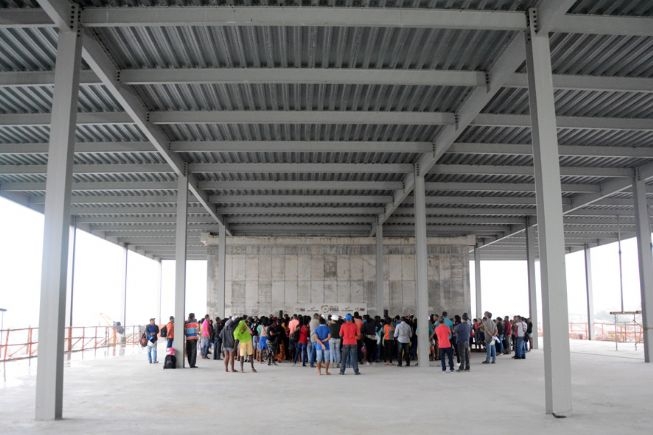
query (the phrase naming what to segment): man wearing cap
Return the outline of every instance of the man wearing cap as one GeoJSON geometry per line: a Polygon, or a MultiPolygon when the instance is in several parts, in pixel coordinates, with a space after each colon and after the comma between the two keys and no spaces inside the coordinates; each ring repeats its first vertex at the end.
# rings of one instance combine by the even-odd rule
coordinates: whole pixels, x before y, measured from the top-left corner
{"type": "Polygon", "coordinates": [[[159,332],[159,328],[155,322],[155,318],[151,318],[149,324],[145,327],[145,332],[147,340],[148,360],[150,364],[154,364],[158,363],[157,354],[157,341],[159,332]]]}
{"type": "Polygon", "coordinates": [[[329,326],[331,335],[331,339],[329,340],[330,352],[332,366],[336,367],[337,363],[339,368],[340,358],[340,344],[341,346],[340,329],[341,324],[339,321],[339,315],[332,315],[330,319],[329,326]]]}
{"type": "Polygon", "coordinates": [[[345,316],[345,323],[340,328],[339,334],[342,340],[342,350],[340,370],[340,376],[345,374],[346,365],[349,360],[356,375],[361,375],[358,366],[357,344],[360,337],[357,326],[353,322],[353,317],[348,312],[345,316]]]}

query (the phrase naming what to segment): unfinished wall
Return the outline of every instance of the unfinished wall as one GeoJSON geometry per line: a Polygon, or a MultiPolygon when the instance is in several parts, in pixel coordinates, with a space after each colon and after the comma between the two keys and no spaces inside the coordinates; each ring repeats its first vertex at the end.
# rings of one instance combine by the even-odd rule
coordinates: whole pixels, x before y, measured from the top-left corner
{"type": "MultiPolygon", "coordinates": [[[[233,237],[227,239],[225,305],[227,313],[268,314],[282,310],[291,313],[296,305],[310,303],[366,303],[371,312],[375,311],[376,262],[374,238],[265,238],[233,237]]],[[[428,268],[429,302],[432,312],[447,310],[453,313],[470,312],[469,265],[469,238],[435,238],[429,240],[428,252],[429,256],[428,268]]],[[[416,298],[415,275],[415,253],[413,239],[385,238],[384,243],[385,306],[391,314],[411,314],[415,312],[416,298]]],[[[210,248],[208,259],[208,313],[214,313],[217,293],[217,257],[210,248]]]]}

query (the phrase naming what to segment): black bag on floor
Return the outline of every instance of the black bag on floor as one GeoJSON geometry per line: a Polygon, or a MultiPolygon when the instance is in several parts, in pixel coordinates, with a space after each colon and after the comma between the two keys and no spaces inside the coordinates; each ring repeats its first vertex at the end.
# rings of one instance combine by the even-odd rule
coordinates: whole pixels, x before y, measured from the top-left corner
{"type": "Polygon", "coordinates": [[[172,369],[176,368],[176,356],[174,355],[168,355],[165,357],[163,369],[172,369]]]}

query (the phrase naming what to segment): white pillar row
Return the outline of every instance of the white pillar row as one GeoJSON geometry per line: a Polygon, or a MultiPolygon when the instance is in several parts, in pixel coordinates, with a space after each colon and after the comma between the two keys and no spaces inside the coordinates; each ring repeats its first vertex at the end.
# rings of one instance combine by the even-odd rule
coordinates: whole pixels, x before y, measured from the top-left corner
{"type": "Polygon", "coordinates": [[[586,290],[588,333],[588,339],[591,340],[594,338],[594,315],[593,292],[592,278],[591,259],[591,255],[590,248],[587,243],[584,248],[585,272],[586,286],[586,290]]]}
{"type": "Polygon", "coordinates": [[[539,324],[538,313],[538,307],[536,281],[536,268],[535,264],[536,250],[535,242],[537,236],[535,227],[527,223],[525,230],[526,238],[527,269],[528,283],[529,307],[529,314],[533,327],[531,335],[533,342],[533,349],[538,349],[539,345],[538,322],[539,324]]]}
{"type": "Polygon", "coordinates": [[[477,245],[474,249],[475,280],[475,301],[476,319],[482,319],[483,315],[482,306],[482,294],[481,271],[481,254],[480,250],[477,245]]]}
{"type": "Polygon", "coordinates": [[[383,226],[380,219],[376,225],[376,311],[377,315],[383,317],[384,309],[386,305],[384,299],[384,261],[383,226]]]}
{"type": "Polygon", "coordinates": [[[537,33],[537,10],[530,9],[530,27],[526,34],[526,51],[533,149],[535,184],[536,190],[542,296],[542,307],[544,334],[545,404],[546,413],[559,417],[570,416],[572,409],[570,355],[568,329],[568,311],[565,260],[565,244],[563,222],[557,130],[552,77],[549,36],[547,32],[537,33]]]}
{"type": "Polygon", "coordinates": [[[414,205],[415,223],[415,242],[416,254],[415,258],[416,270],[416,309],[418,349],[418,364],[421,370],[429,369],[429,356],[430,340],[428,336],[428,320],[429,316],[428,305],[428,279],[427,270],[428,266],[427,245],[426,215],[425,194],[425,185],[424,174],[420,172],[419,165],[415,165],[414,205]]]}
{"type": "Polygon", "coordinates": [[[175,305],[174,309],[175,315],[175,321],[173,345],[176,353],[177,368],[183,368],[185,364],[184,353],[185,346],[184,333],[184,323],[186,315],[185,310],[186,264],[187,252],[187,218],[188,196],[188,175],[182,175],[178,177],[177,194],[176,223],[175,274],[175,305]]]}
{"type": "Polygon", "coordinates": [[[637,170],[633,182],[633,195],[635,203],[636,230],[637,236],[638,263],[639,269],[641,299],[645,362],[650,363],[653,356],[653,259],[651,241],[651,233],[646,193],[646,183],[640,176],[637,170]]]}
{"type": "Polygon", "coordinates": [[[35,416],[37,420],[53,420],[62,418],[63,390],[64,339],[67,286],[68,252],[70,229],[70,208],[75,134],[79,81],[81,46],[81,36],[77,31],[77,23],[72,22],[73,31],[61,29],[58,36],[53,105],[49,140],[44,223],[41,294],[40,299],[38,364],[36,380],[35,416]]]}
{"type": "Polygon", "coordinates": [[[214,314],[221,318],[225,318],[225,303],[226,269],[226,227],[220,223],[219,228],[218,264],[218,279],[217,312],[214,314]]]}

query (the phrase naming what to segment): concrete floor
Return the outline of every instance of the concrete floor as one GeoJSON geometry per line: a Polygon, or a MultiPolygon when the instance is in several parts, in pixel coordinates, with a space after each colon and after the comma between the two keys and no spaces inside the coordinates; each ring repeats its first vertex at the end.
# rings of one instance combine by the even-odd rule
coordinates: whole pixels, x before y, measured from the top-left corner
{"type": "Polygon", "coordinates": [[[146,354],[139,349],[122,356],[71,361],[65,375],[64,421],[38,422],[33,421],[34,397],[34,372],[13,378],[10,364],[5,369],[13,380],[0,385],[0,434],[153,434],[229,432],[233,434],[252,433],[282,434],[307,432],[312,435],[361,433],[390,434],[477,432],[485,434],[601,434],[653,434],[653,415],[650,401],[653,389],[653,365],[644,364],[641,350],[636,352],[632,344],[622,345],[619,352],[614,352],[614,343],[573,341],[572,348],[574,415],[566,420],[544,415],[543,362],[541,351],[532,351],[523,362],[500,356],[496,365],[481,365],[481,354],[473,354],[472,372],[466,373],[442,374],[438,366],[424,372],[419,369],[377,366],[362,368],[363,376],[317,376],[314,370],[284,364],[278,367],[258,366],[259,373],[225,373],[221,361],[199,360],[199,369],[163,370],[161,365],[147,365],[146,354]]]}

